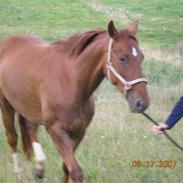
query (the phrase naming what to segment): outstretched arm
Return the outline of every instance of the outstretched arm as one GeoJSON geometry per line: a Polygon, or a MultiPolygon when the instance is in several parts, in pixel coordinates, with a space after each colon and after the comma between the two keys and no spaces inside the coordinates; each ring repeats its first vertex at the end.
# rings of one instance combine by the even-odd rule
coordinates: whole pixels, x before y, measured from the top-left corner
{"type": "Polygon", "coordinates": [[[168,129],[170,129],[180,120],[183,115],[183,95],[179,100],[174,107],[172,111],[168,117],[165,123],[166,125],[167,123],[168,129]]]}
{"type": "Polygon", "coordinates": [[[167,119],[164,123],[160,123],[159,126],[155,126],[153,127],[153,131],[158,134],[162,133],[163,130],[170,129],[183,117],[183,95],[175,105],[167,119]]]}

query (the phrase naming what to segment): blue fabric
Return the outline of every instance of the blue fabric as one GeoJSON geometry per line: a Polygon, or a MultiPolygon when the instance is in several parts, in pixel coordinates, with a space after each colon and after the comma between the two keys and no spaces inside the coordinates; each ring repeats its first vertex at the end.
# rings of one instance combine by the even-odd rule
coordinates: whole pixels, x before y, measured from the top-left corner
{"type": "Polygon", "coordinates": [[[172,110],[165,123],[168,125],[168,129],[171,129],[181,118],[182,116],[183,118],[183,95],[176,104],[172,110]]]}

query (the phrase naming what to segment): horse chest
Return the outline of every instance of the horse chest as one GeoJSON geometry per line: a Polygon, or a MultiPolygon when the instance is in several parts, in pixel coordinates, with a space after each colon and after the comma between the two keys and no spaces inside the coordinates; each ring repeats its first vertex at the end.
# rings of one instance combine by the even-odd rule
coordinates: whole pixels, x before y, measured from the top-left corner
{"type": "Polygon", "coordinates": [[[80,129],[84,129],[88,127],[87,126],[90,124],[92,117],[91,113],[90,115],[84,113],[79,115],[73,120],[73,124],[72,122],[70,128],[74,130],[80,129]]]}
{"type": "Polygon", "coordinates": [[[79,106],[78,106],[77,110],[76,108],[74,109],[69,110],[67,114],[66,112],[65,118],[67,122],[65,124],[64,122],[66,129],[68,129],[70,131],[78,131],[86,129],[90,123],[94,114],[94,105],[92,97],[85,105],[79,106]]]}
{"type": "Polygon", "coordinates": [[[68,130],[73,132],[83,130],[87,128],[91,121],[94,113],[94,109],[92,108],[87,108],[87,111],[85,107],[85,109],[83,109],[79,111],[71,111],[69,115],[66,118],[68,117],[68,121],[69,122],[65,123],[68,130]]]}

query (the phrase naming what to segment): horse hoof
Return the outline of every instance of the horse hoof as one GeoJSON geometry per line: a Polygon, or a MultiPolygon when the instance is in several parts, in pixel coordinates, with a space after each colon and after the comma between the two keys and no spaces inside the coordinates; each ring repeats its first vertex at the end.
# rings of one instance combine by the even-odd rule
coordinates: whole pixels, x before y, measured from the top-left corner
{"type": "Polygon", "coordinates": [[[44,169],[35,169],[35,178],[39,178],[40,179],[44,178],[44,169]]]}

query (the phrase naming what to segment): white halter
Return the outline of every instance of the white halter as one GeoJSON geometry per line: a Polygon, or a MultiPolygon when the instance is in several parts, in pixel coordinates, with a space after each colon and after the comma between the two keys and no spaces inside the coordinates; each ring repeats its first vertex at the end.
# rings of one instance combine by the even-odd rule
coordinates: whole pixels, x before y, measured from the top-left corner
{"type": "Polygon", "coordinates": [[[124,86],[124,95],[126,96],[128,89],[129,91],[132,87],[132,85],[142,82],[146,82],[146,83],[148,82],[147,79],[143,78],[144,77],[136,79],[131,81],[127,81],[125,78],[120,75],[112,65],[111,57],[112,47],[113,39],[110,39],[108,46],[107,65],[106,63],[107,71],[107,76],[110,81],[111,81],[111,73],[114,74],[119,81],[121,81],[121,82],[124,86]]]}

